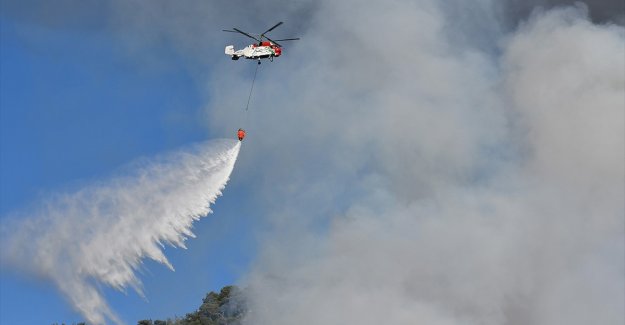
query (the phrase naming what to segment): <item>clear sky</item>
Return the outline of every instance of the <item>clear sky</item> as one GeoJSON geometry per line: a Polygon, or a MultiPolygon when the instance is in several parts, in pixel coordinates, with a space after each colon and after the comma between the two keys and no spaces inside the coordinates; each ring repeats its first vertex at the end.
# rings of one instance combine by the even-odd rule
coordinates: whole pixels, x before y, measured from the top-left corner
{"type": "MultiPolygon", "coordinates": [[[[206,139],[210,133],[201,117],[205,96],[176,56],[164,53],[156,66],[137,64],[119,50],[119,39],[99,30],[80,31],[64,28],[43,28],[39,25],[3,17],[1,21],[0,126],[0,211],[3,217],[15,211],[28,206],[50,193],[93,179],[105,177],[117,168],[137,158],[163,152],[206,139]]],[[[213,207],[215,214],[197,223],[195,231],[199,238],[188,241],[188,251],[168,248],[166,253],[177,270],[172,272],[162,265],[146,261],[143,275],[148,303],[131,290],[126,294],[103,288],[113,307],[125,321],[133,324],[137,319],[179,316],[196,309],[207,292],[233,283],[247,266],[254,251],[247,229],[251,226],[244,207],[235,200],[246,195],[246,190],[240,185],[227,189],[223,198],[213,207]]],[[[76,322],[82,320],[48,282],[8,269],[2,269],[0,289],[0,323],[5,324],[46,324],[54,322],[76,322]]],[[[238,184],[237,176],[233,174],[233,184],[238,184]]]]}

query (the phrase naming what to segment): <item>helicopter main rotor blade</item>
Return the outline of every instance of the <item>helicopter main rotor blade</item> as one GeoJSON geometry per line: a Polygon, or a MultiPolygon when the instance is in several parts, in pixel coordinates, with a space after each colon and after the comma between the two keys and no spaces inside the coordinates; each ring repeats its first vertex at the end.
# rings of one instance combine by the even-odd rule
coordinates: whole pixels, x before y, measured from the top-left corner
{"type": "Polygon", "coordinates": [[[284,23],[282,22],[280,22],[278,23],[263,33],[262,32],[261,37],[265,36],[263,35],[271,31],[282,24],[284,23]]]}
{"type": "Polygon", "coordinates": [[[300,40],[300,38],[290,38],[286,39],[279,39],[276,41],[287,41],[300,40]]]}
{"type": "Polygon", "coordinates": [[[223,30],[222,31],[226,32],[239,33],[237,31],[231,30],[223,30]]]}
{"type": "Polygon", "coordinates": [[[257,38],[236,28],[233,28],[233,30],[246,36],[255,40],[259,42],[260,42],[262,41],[257,38]]]}

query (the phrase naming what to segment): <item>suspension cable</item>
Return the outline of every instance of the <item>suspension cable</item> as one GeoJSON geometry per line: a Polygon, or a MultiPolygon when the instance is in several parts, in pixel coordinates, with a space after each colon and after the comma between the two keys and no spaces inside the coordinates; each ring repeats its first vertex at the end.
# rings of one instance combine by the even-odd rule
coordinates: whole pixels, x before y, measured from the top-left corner
{"type": "MultiPolygon", "coordinates": [[[[255,81],[257,74],[258,69],[260,65],[260,64],[257,64],[256,67],[252,83],[250,91],[247,102],[245,110],[248,111],[249,107],[249,105],[253,90],[255,81]]],[[[260,63],[260,61],[258,62],[260,63]]]]}

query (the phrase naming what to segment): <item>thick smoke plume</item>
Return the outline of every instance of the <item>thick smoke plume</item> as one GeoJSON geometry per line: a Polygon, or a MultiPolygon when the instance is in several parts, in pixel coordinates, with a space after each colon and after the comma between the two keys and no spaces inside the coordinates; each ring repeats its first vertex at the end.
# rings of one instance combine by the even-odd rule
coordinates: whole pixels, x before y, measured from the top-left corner
{"type": "Polygon", "coordinates": [[[31,215],[3,227],[2,250],[3,262],[52,280],[90,324],[122,323],[109,307],[97,287],[97,281],[121,290],[131,287],[142,295],[142,284],[135,272],[140,268],[142,259],[149,258],[174,269],[163,253],[164,244],[184,248],[186,238],[195,236],[191,230],[193,222],[211,212],[210,206],[221,193],[233,169],[240,147],[240,142],[231,140],[212,141],[154,159],[136,163],[122,176],[87,186],[73,192],[55,195],[31,215]]]}
{"type": "MultiPolygon", "coordinates": [[[[248,324],[434,324],[438,325],[617,324],[625,323],[625,152],[625,32],[622,26],[592,23],[584,5],[534,11],[512,31],[500,27],[492,0],[463,4],[459,1],[391,1],[362,3],[349,1],[320,1],[309,32],[301,37],[308,42],[287,49],[282,61],[259,73],[272,82],[259,81],[255,99],[256,109],[257,157],[254,172],[262,171],[258,195],[266,195],[271,225],[258,260],[245,282],[253,292],[248,324]],[[311,56],[308,44],[333,44],[321,54],[311,56]]],[[[223,89],[216,89],[216,97],[227,103],[238,80],[224,81],[225,72],[220,74],[223,89]]],[[[213,111],[217,122],[229,112],[213,111]]]]}

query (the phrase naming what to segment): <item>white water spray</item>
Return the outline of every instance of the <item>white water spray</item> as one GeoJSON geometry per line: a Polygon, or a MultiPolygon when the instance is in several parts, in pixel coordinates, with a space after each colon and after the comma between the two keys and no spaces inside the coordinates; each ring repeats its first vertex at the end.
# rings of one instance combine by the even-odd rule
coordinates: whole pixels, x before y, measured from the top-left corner
{"type": "Polygon", "coordinates": [[[94,282],[104,283],[120,290],[130,286],[142,296],[142,284],[135,274],[143,258],[147,257],[173,268],[162,251],[165,244],[184,248],[185,239],[195,236],[191,230],[193,221],[212,213],[210,206],[221,193],[230,176],[240,149],[240,142],[231,140],[216,140],[197,145],[190,149],[172,153],[146,163],[134,164],[128,175],[87,186],[71,193],[59,194],[51,198],[31,217],[16,219],[15,224],[3,226],[2,247],[3,263],[30,271],[52,280],[90,324],[123,323],[110,308],[94,282]]]}

